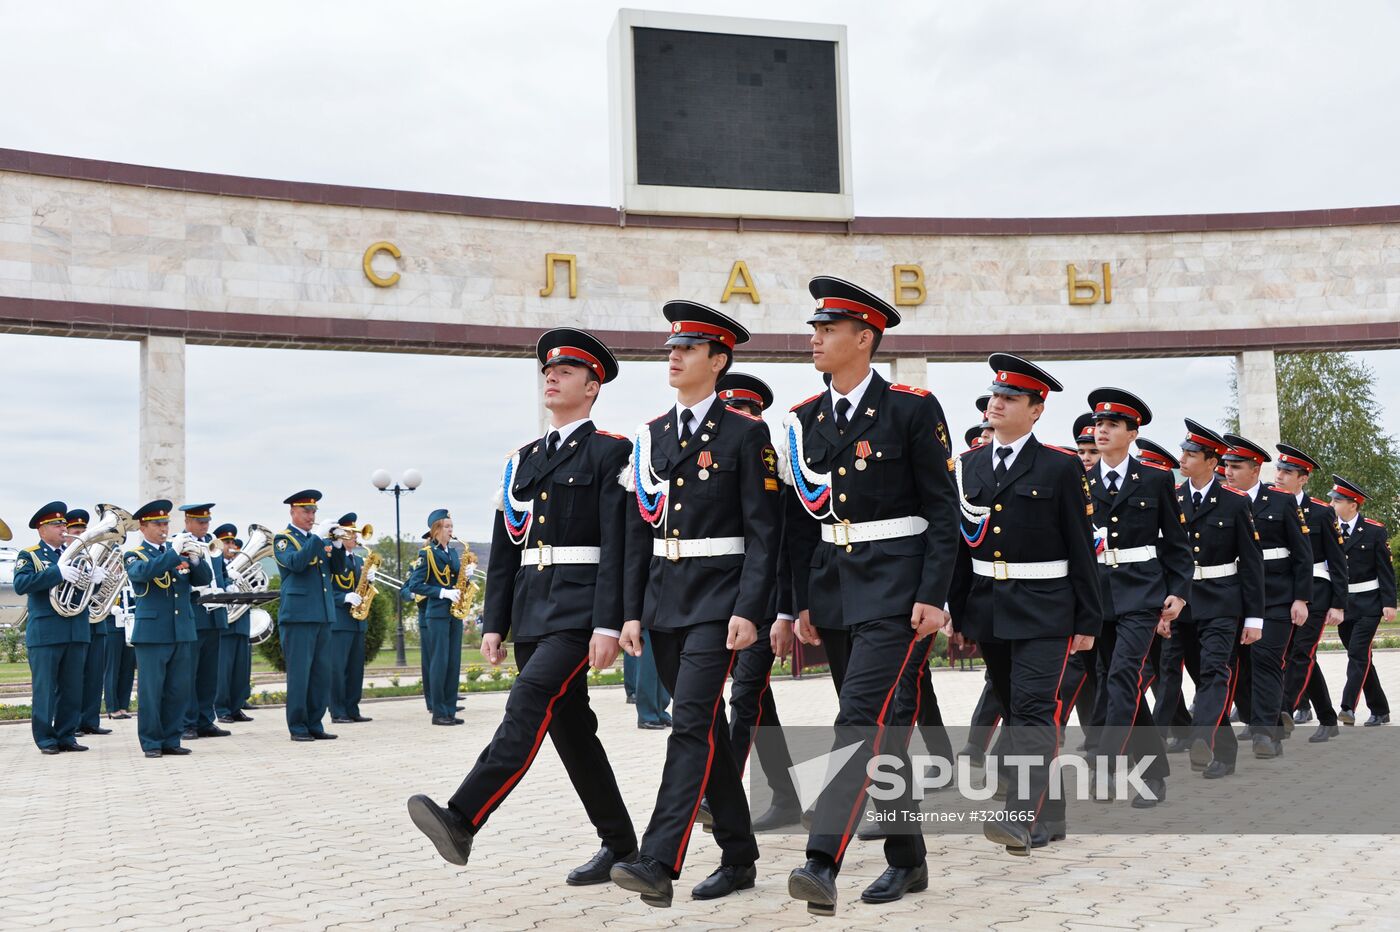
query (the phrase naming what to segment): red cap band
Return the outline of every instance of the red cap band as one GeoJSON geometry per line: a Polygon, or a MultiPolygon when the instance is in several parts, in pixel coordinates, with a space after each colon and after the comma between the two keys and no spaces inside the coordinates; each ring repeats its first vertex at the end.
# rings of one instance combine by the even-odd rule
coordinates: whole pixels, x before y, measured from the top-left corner
{"type": "Polygon", "coordinates": [[[1049,386],[1039,380],[1029,376],[1005,370],[998,370],[996,374],[996,381],[1012,387],[1034,391],[1044,400],[1048,396],[1049,386]]]}
{"type": "Polygon", "coordinates": [[[1139,459],[1144,462],[1163,466],[1171,468],[1173,464],[1166,458],[1158,454],[1148,451],[1140,451],[1139,459]]]}
{"type": "Polygon", "coordinates": [[[1098,404],[1095,409],[1095,414],[1124,414],[1131,417],[1135,420],[1141,421],[1141,416],[1139,412],[1129,406],[1115,402],[1109,402],[1105,401],[1098,404]]]}
{"type": "Polygon", "coordinates": [[[1332,491],[1337,494],[1343,496],[1360,504],[1365,502],[1365,496],[1359,494],[1351,490],[1338,486],[1334,486],[1332,491]]]}
{"type": "Polygon", "coordinates": [[[1188,432],[1187,439],[1194,443],[1211,449],[1219,455],[1226,453],[1230,448],[1222,446],[1212,439],[1194,433],[1188,432]]]}
{"type": "Polygon", "coordinates": [[[41,525],[55,523],[66,523],[66,514],[61,512],[42,517],[36,524],[41,525]]]}
{"type": "Polygon", "coordinates": [[[720,342],[732,350],[736,344],[736,335],[724,328],[710,324],[697,321],[677,321],[672,324],[671,332],[676,334],[685,333],[695,333],[720,342]]]}
{"type": "Polygon", "coordinates": [[[1230,455],[1236,456],[1247,459],[1260,465],[1264,462],[1262,455],[1247,448],[1237,447],[1233,447],[1228,450],[1230,455]]]}
{"type": "Polygon", "coordinates": [[[819,298],[817,304],[818,310],[840,311],[870,324],[882,332],[886,328],[887,318],[885,314],[872,306],[847,299],[831,297],[819,298]]]}
{"type": "Polygon", "coordinates": [[[1296,457],[1291,456],[1287,454],[1280,454],[1278,458],[1279,463],[1297,467],[1307,473],[1311,472],[1312,466],[1307,462],[1296,457]]]}
{"type": "Polygon", "coordinates": [[[591,354],[581,348],[570,346],[559,346],[551,349],[547,354],[546,363],[560,356],[567,356],[580,359],[598,376],[600,380],[604,377],[605,371],[601,361],[591,354]]]}
{"type": "Polygon", "coordinates": [[[762,397],[756,392],[746,389],[728,389],[720,392],[721,399],[730,400],[734,400],[751,402],[758,405],[761,409],[763,405],[762,397]]]}

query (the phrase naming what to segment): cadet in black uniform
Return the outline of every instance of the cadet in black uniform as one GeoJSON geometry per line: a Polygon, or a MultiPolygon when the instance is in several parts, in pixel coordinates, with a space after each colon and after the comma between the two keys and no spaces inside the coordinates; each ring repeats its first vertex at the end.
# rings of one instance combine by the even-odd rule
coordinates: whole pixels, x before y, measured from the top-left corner
{"type": "Polygon", "coordinates": [[[723,852],[720,868],[693,889],[692,896],[707,900],[753,886],[758,852],[751,828],[748,807],[723,708],[723,688],[739,652],[753,644],[772,599],[781,526],[780,497],[776,455],[764,421],[727,405],[716,393],[716,381],[730,368],[734,346],[749,340],[748,332],[730,317],[689,301],[671,301],[662,310],[670,324],[669,381],[678,394],[676,407],[637,430],[627,482],[634,497],[628,521],[652,536],[649,549],[629,548],[625,578],[623,648],[640,656],[642,625],[646,626],[662,683],[673,696],[672,725],[659,793],[636,862],[614,864],[611,879],[652,905],[670,906],[673,880],[679,877],[702,796],[708,794],[715,838],[723,852]]]}
{"type": "Polygon", "coordinates": [[[1388,724],[1390,715],[1387,697],[1371,664],[1371,644],[1380,621],[1393,622],[1396,612],[1396,584],[1386,528],[1381,522],[1361,516],[1360,511],[1367,497],[1360,487],[1334,474],[1334,488],[1330,494],[1339,522],[1349,577],[1348,600],[1344,620],[1337,630],[1348,652],[1347,678],[1341,697],[1338,719],[1345,725],[1354,725],[1358,700],[1363,690],[1370,714],[1365,726],[1388,724]]]}
{"type": "Polygon", "coordinates": [[[1076,418],[1073,429],[1077,453],[1085,472],[1090,472],[1099,462],[1101,455],[1096,442],[1096,426],[1094,412],[1086,412],[1076,418]]]}
{"type": "Polygon", "coordinates": [[[1274,487],[1265,488],[1259,480],[1261,465],[1273,459],[1258,445],[1241,436],[1227,433],[1222,438],[1231,446],[1222,459],[1226,462],[1229,486],[1251,497],[1253,518],[1264,560],[1265,588],[1264,622],[1260,639],[1241,650],[1239,687],[1235,694],[1242,720],[1249,725],[1255,757],[1267,759],[1281,755],[1284,661],[1295,629],[1307,622],[1309,602],[1313,596],[1311,547],[1295,497],[1285,490],[1274,487]]]}
{"type": "Polygon", "coordinates": [[[603,844],[600,852],[566,877],[571,886],[604,883],[614,863],[636,861],[635,833],[604,748],[597,736],[597,721],[587,699],[587,668],[609,668],[616,658],[623,613],[622,593],[629,498],[618,484],[632,446],[622,437],[597,430],[589,415],[602,385],[615,379],[619,366],[608,348],[585,331],[559,327],[542,335],[536,344],[551,427],[544,437],[530,441],[507,457],[494,525],[483,616],[482,655],[494,665],[505,660],[504,637],[512,633],[519,674],[510,691],[502,724],[445,808],[421,794],[407,803],[412,819],[450,864],[466,865],[474,836],[530,767],[547,732],[603,844]]]}
{"type": "Polygon", "coordinates": [[[1238,678],[1238,645],[1256,642],[1262,630],[1265,598],[1263,561],[1248,496],[1217,481],[1216,463],[1229,447],[1222,437],[1187,418],[1187,437],[1182,441],[1181,470],[1185,480],[1177,489],[1195,564],[1190,606],[1163,637],[1170,636],[1162,651],[1162,667],[1169,673],[1177,670],[1177,679],[1163,691],[1164,702],[1179,696],[1182,652],[1194,648],[1199,652],[1200,679],[1192,710],[1194,735],[1190,751],[1191,768],[1211,780],[1234,774],[1238,745],[1229,717],[1238,678]],[[1194,631],[1194,640],[1184,635],[1194,631]]]}
{"type": "Polygon", "coordinates": [[[1144,466],[1128,452],[1141,427],[1151,422],[1151,412],[1142,400],[1122,389],[1100,387],[1088,395],[1096,420],[1096,441],[1103,456],[1088,480],[1094,502],[1094,519],[1105,624],[1097,646],[1098,692],[1093,724],[1104,728],[1096,737],[1097,752],[1110,757],[1127,754],[1139,759],[1153,757],[1142,778],[1152,793],[1134,798],[1132,806],[1146,809],[1165,799],[1165,779],[1169,772],[1165,746],[1143,696],[1151,675],[1149,666],[1156,633],[1177,618],[1191,593],[1191,561],[1171,473],[1144,466]]]}
{"type": "MultiPolygon", "coordinates": [[[[922,669],[929,647],[922,641],[947,625],[945,606],[956,553],[956,504],[946,423],[939,401],[924,389],[887,383],[869,365],[884,330],[900,323],[894,307],[857,285],[821,276],[808,284],[818,308],[810,320],[815,368],[832,376],[830,387],[796,406],[786,419],[785,477],[794,483],[787,527],[801,638],[811,644],[818,630],[844,632],[849,644],[840,691],[837,729],[875,731],[876,737],[851,758],[819,798],[816,821],[807,843],[807,863],[790,874],[788,892],[816,914],[833,914],[837,897],[835,879],[865,805],[865,768],[871,754],[903,750],[882,741],[887,726],[903,724],[899,693],[928,683],[922,669]]],[[[884,838],[888,869],[861,894],[866,902],[888,902],[928,886],[923,836],[903,833],[884,838]]]]}
{"type": "Polygon", "coordinates": [[[1089,516],[1093,509],[1082,463],[1071,450],[1041,445],[1032,432],[1049,392],[1062,390],[1061,384],[1033,363],[1009,354],[993,354],[988,361],[996,373],[988,413],[995,432],[992,443],[962,455],[958,470],[963,536],[949,601],[956,635],[979,643],[1001,703],[1008,711],[1008,754],[1030,755],[1044,762],[1030,768],[1027,783],[1013,782],[1006,797],[1007,820],[983,822],[984,836],[1015,854],[1028,854],[1031,849],[1065,837],[1065,794],[1048,794],[1050,764],[1058,750],[1058,729],[1063,723],[1059,696],[1068,659],[1074,652],[1091,648],[1103,622],[1089,516]]]}
{"type": "MultiPolygon", "coordinates": [[[[1067,722],[1070,710],[1077,710],[1081,726],[1088,726],[1092,723],[1093,711],[1097,698],[1097,651],[1094,647],[1073,652],[1067,663],[1061,689],[1060,699],[1064,706],[1062,722],[1067,722]]],[[[1073,429],[1078,457],[1087,475],[1099,462],[1101,454],[1097,446],[1095,419],[1093,412],[1086,412],[1076,418],[1073,429]]]]}
{"type": "Polygon", "coordinates": [[[1298,448],[1285,444],[1277,444],[1277,485],[1295,498],[1310,539],[1313,564],[1311,570],[1313,588],[1307,621],[1295,630],[1286,665],[1283,690],[1283,713],[1288,716],[1306,700],[1317,711],[1319,726],[1309,740],[1313,743],[1324,742],[1338,734],[1337,715],[1321,670],[1315,663],[1315,653],[1325,627],[1342,623],[1347,600],[1347,561],[1335,512],[1324,500],[1308,497],[1306,489],[1311,473],[1318,468],[1317,462],[1298,448]]]}

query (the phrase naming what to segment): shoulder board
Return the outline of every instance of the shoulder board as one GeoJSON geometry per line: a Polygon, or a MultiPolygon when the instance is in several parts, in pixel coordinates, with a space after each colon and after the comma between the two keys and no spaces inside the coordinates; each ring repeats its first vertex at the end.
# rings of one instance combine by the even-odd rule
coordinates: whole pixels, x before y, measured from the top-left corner
{"type": "Polygon", "coordinates": [[[1365,522],[1368,524],[1379,527],[1384,528],[1385,525],[1381,522],[1377,520],[1370,518],[1364,518],[1365,522]]]}
{"type": "Polygon", "coordinates": [[[26,548],[25,547],[23,552],[29,553],[36,552],[40,549],[40,545],[36,544],[26,548]]]}
{"type": "Polygon", "coordinates": [[[790,409],[791,411],[795,411],[820,398],[823,392],[819,392],[794,405],[790,409]]]}
{"type": "Polygon", "coordinates": [[[923,397],[932,394],[929,390],[916,387],[905,384],[893,383],[888,386],[892,391],[897,391],[923,397]]]}
{"type": "Polygon", "coordinates": [[[1310,500],[1314,503],[1321,506],[1330,508],[1330,504],[1326,501],[1315,497],[1310,497],[1310,500]]]}
{"type": "Polygon", "coordinates": [[[757,421],[761,422],[763,420],[760,416],[754,415],[731,406],[726,406],[726,411],[733,414],[741,416],[752,421],[757,421]]]}
{"type": "Polygon", "coordinates": [[[1224,491],[1226,491],[1238,496],[1246,496],[1245,492],[1223,484],[1219,484],[1219,487],[1224,491]]]}
{"type": "Polygon", "coordinates": [[[1268,491],[1283,494],[1290,494],[1287,490],[1280,487],[1271,485],[1266,487],[1268,491]]]}
{"type": "Polygon", "coordinates": [[[1042,443],[1041,446],[1044,448],[1056,451],[1066,455],[1077,456],[1077,451],[1063,447],[1050,444],[1046,444],[1042,443]]]}
{"type": "Polygon", "coordinates": [[[631,439],[620,434],[610,432],[601,430],[595,430],[595,433],[607,437],[631,443],[631,439]]]}
{"type": "Polygon", "coordinates": [[[1167,466],[1145,461],[1141,461],[1138,465],[1145,467],[1166,472],[1171,472],[1171,469],[1167,466]]]}
{"type": "Polygon", "coordinates": [[[671,412],[667,411],[651,419],[646,423],[653,424],[658,422],[668,417],[671,412]]]}
{"type": "Polygon", "coordinates": [[[991,446],[987,444],[983,444],[976,447],[972,447],[959,454],[959,457],[966,456],[986,447],[991,446]]]}

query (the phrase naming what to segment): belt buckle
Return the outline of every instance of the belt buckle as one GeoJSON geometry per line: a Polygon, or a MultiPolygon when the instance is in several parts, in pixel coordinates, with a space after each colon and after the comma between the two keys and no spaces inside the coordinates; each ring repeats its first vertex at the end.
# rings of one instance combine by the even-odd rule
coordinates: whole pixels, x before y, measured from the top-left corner
{"type": "Polygon", "coordinates": [[[1005,581],[1009,580],[1009,569],[1007,561],[997,560],[993,562],[993,579],[999,581],[1005,581]]]}
{"type": "Polygon", "coordinates": [[[1194,567],[1193,574],[1193,581],[1200,581],[1204,579],[1203,568],[1198,564],[1194,567]]]}
{"type": "Polygon", "coordinates": [[[833,544],[837,546],[850,546],[850,528],[848,522],[843,521],[842,523],[832,525],[833,531],[833,544]]]}
{"type": "Polygon", "coordinates": [[[541,544],[537,544],[538,553],[537,562],[537,567],[541,570],[548,566],[553,566],[552,545],[541,544]]]}
{"type": "Polygon", "coordinates": [[[1115,567],[1119,565],[1118,554],[1118,550],[1114,548],[1112,549],[1106,549],[1103,554],[1104,558],[1104,565],[1115,567]]]}
{"type": "Polygon", "coordinates": [[[665,558],[672,562],[678,562],[681,558],[681,553],[680,540],[676,538],[665,538],[665,558]]]}

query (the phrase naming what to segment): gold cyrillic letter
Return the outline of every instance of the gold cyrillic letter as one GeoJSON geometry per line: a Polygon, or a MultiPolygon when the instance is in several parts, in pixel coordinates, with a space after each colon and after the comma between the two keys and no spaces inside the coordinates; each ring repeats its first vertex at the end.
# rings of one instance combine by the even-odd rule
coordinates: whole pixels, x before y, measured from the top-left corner
{"type": "Polygon", "coordinates": [[[1074,305],[1090,305],[1098,302],[1102,294],[1102,289],[1099,283],[1091,279],[1081,280],[1077,278],[1077,270],[1074,264],[1067,265],[1069,304],[1074,305]]]}
{"type": "Polygon", "coordinates": [[[761,303],[759,294],[750,272],[744,260],[737,260],[732,267],[728,281],[721,298],[721,303],[727,303],[733,294],[747,295],[755,305],[761,303]]]}
{"type": "Polygon", "coordinates": [[[375,286],[385,288],[392,286],[398,282],[402,276],[397,270],[387,277],[381,277],[373,270],[372,263],[373,258],[380,252],[388,253],[395,259],[401,258],[401,253],[398,247],[387,241],[379,241],[368,247],[363,256],[362,266],[366,278],[375,286]]]}
{"type": "Polygon", "coordinates": [[[577,275],[576,268],[577,264],[576,255],[559,253],[547,253],[545,258],[546,266],[546,278],[545,287],[541,289],[539,293],[542,297],[549,296],[553,293],[555,286],[555,263],[566,263],[568,268],[569,298],[577,298],[577,275]]]}
{"type": "Polygon", "coordinates": [[[926,290],[924,282],[924,274],[921,266],[910,264],[898,264],[893,266],[894,302],[896,306],[918,306],[926,300],[926,290]]]}

